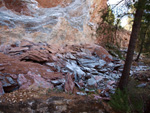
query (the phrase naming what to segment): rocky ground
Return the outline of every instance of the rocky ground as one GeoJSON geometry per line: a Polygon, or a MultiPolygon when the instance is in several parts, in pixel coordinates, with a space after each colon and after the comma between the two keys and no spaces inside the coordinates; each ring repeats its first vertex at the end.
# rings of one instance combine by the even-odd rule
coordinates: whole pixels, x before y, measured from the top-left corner
{"type": "MultiPolygon", "coordinates": [[[[22,40],[14,43],[4,44],[0,46],[0,95],[0,109],[1,111],[10,113],[15,112],[38,112],[42,113],[49,112],[85,112],[97,112],[101,113],[106,111],[109,107],[106,108],[104,103],[100,100],[104,100],[108,101],[110,98],[110,94],[114,92],[117,85],[118,80],[121,74],[123,67],[124,61],[114,58],[102,47],[98,45],[91,44],[79,45],[66,45],[62,46],[54,45],[50,45],[46,43],[34,43],[26,40],[22,40]]],[[[149,68],[134,66],[132,68],[131,74],[138,72],[135,70],[146,70],[149,68]]]]}
{"type": "Polygon", "coordinates": [[[18,90],[11,93],[4,94],[1,98],[0,107],[0,112],[9,113],[29,113],[33,112],[44,113],[94,113],[105,113],[107,109],[107,111],[111,111],[111,110],[106,103],[105,103],[100,100],[94,99],[94,95],[86,96],[81,96],[58,91],[59,90],[53,90],[40,89],[36,90],[31,90],[27,91],[23,90],[18,90]],[[1,102],[4,100],[5,100],[5,102],[1,102]]]}

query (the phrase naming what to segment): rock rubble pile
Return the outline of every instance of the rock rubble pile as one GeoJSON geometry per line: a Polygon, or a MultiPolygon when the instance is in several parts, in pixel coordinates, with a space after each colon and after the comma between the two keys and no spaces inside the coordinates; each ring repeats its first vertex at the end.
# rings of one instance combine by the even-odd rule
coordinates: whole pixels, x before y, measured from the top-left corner
{"type": "Polygon", "coordinates": [[[79,45],[66,45],[62,46],[54,45],[50,45],[46,43],[34,43],[26,40],[22,40],[11,44],[4,44],[0,46],[0,93],[1,95],[5,93],[11,92],[17,89],[38,89],[39,87],[44,88],[56,89],[68,92],[75,93],[82,95],[92,92],[98,91],[101,96],[109,96],[109,93],[114,91],[119,77],[120,77],[123,65],[123,61],[114,58],[102,47],[98,45],[91,44],[79,45]]]}

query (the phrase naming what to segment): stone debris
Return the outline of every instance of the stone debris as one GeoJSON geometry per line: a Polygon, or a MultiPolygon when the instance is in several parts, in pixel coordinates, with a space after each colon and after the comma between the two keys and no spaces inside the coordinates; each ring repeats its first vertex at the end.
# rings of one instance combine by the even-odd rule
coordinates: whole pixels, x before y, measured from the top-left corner
{"type": "Polygon", "coordinates": [[[0,83],[0,95],[3,95],[4,93],[3,86],[1,82],[0,83]]]}
{"type": "MultiPolygon", "coordinates": [[[[87,44],[83,45],[66,45],[61,47],[54,45],[50,45],[46,43],[35,43],[25,40],[20,41],[22,42],[18,42],[5,46],[5,49],[1,49],[0,58],[0,78],[1,86],[0,93],[2,94],[7,92],[11,92],[18,89],[36,89],[39,87],[44,88],[48,88],[52,89],[54,88],[68,92],[73,93],[78,92],[78,95],[80,90],[84,91],[83,93],[87,91],[89,92],[94,90],[95,91],[99,91],[100,96],[109,96],[109,93],[114,93],[119,78],[120,78],[123,67],[123,63],[121,60],[114,58],[102,47],[98,45],[93,45],[87,44]]],[[[0,48],[3,48],[5,44],[0,46],[0,48]]]]}
{"type": "Polygon", "coordinates": [[[42,78],[40,74],[36,75],[36,74],[29,71],[26,75],[22,74],[19,74],[18,77],[17,81],[18,81],[20,88],[18,89],[38,89],[38,87],[43,88],[48,88],[53,89],[53,85],[49,82],[48,82],[43,78],[42,78]]]}
{"type": "Polygon", "coordinates": [[[73,93],[73,92],[75,85],[70,74],[67,74],[66,78],[65,87],[65,92],[68,92],[73,93]]]}

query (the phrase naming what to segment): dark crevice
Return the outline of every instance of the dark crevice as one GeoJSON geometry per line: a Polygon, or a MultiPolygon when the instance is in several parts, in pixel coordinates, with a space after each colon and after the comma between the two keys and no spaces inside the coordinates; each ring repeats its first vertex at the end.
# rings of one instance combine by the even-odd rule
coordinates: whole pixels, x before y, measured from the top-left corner
{"type": "Polygon", "coordinates": [[[46,61],[42,61],[40,62],[35,60],[27,59],[21,59],[20,61],[28,62],[37,63],[43,65],[47,62],[46,61]]]}

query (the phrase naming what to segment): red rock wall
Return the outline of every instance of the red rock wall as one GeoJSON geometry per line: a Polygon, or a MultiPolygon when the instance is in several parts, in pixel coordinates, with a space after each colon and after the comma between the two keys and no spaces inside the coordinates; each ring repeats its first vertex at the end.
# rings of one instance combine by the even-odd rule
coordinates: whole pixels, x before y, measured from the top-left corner
{"type": "Polygon", "coordinates": [[[106,45],[106,43],[112,43],[119,46],[119,47],[123,48],[127,48],[129,43],[130,37],[131,32],[123,29],[120,29],[116,31],[114,27],[113,29],[113,26],[109,26],[105,24],[101,24],[100,26],[101,26],[99,31],[97,32],[98,34],[97,38],[97,42],[102,45],[106,45]]]}
{"type": "Polygon", "coordinates": [[[19,13],[23,13],[27,15],[30,14],[27,12],[30,12],[27,7],[27,6],[26,2],[24,2],[20,0],[6,0],[2,1],[5,3],[2,3],[1,1],[0,6],[4,6],[5,4],[5,7],[19,13]]]}
{"type": "MultiPolygon", "coordinates": [[[[64,17],[60,18],[55,26],[51,26],[52,28],[52,32],[48,34],[44,34],[40,32],[36,32],[28,34],[27,36],[26,36],[22,34],[26,34],[23,28],[21,26],[21,30],[20,28],[10,29],[4,30],[0,35],[1,40],[0,41],[1,43],[10,41],[11,40],[19,40],[26,39],[26,37],[30,37],[30,40],[33,40],[37,42],[41,41],[45,41],[51,43],[57,43],[61,44],[68,43],[74,44],[75,43],[97,43],[96,36],[97,23],[101,23],[102,19],[101,18],[102,12],[99,12],[103,9],[107,8],[107,0],[86,0],[86,4],[83,4],[81,7],[74,11],[70,11],[70,16],[74,17],[83,15],[81,11],[84,7],[89,6],[90,6],[89,11],[90,20],[84,23],[83,27],[83,31],[81,31],[71,26],[67,19],[63,18],[64,17]],[[87,24],[88,22],[92,22],[91,26],[87,24]]],[[[2,1],[4,2],[0,1],[0,7],[5,6],[6,8],[11,10],[18,14],[32,15],[35,12],[39,10],[36,10],[36,5],[38,9],[38,7],[49,8],[54,7],[59,5],[63,7],[64,7],[68,5],[73,1],[71,0],[31,0],[4,0],[2,1]]],[[[123,31],[119,31],[117,34],[117,38],[115,42],[119,42],[121,45],[121,47],[127,47],[129,38],[129,34],[123,31]]],[[[105,43],[107,39],[107,35],[103,35],[103,33],[101,33],[101,34],[98,38],[98,43],[105,43]]],[[[112,34],[110,33],[106,33],[110,35],[112,34]]]]}
{"type": "Polygon", "coordinates": [[[45,8],[49,8],[59,6],[57,5],[65,6],[73,1],[71,0],[36,0],[39,4],[41,6],[45,8]]]}
{"type": "MultiPolygon", "coordinates": [[[[31,1],[15,0],[6,0],[2,1],[4,2],[0,1],[0,7],[4,6],[9,9],[18,13],[24,14],[26,15],[30,15],[31,13],[30,9],[28,9],[28,4],[35,4],[35,3],[31,1]]],[[[62,5],[60,6],[64,7],[68,5],[73,1],[71,0],[35,0],[36,3],[36,1],[38,2],[38,6],[40,7],[47,8],[55,7],[59,5],[62,5]]]]}

